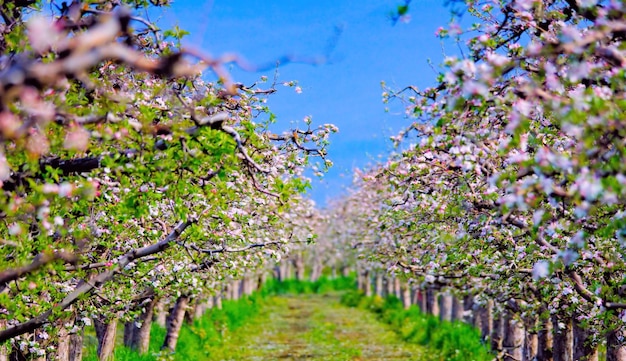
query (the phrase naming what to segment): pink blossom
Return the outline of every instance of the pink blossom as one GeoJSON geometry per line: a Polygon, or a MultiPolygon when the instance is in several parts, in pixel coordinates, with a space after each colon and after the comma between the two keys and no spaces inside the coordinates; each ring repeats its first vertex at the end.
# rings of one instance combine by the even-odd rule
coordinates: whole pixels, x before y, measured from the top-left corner
{"type": "Polygon", "coordinates": [[[11,177],[11,169],[6,158],[6,157],[3,152],[0,151],[0,181],[5,181],[10,179],[11,177]]]}
{"type": "Polygon", "coordinates": [[[71,149],[80,151],[84,151],[87,149],[90,135],[89,132],[82,127],[78,126],[74,126],[67,134],[65,139],[64,146],[67,149],[71,149]]]}
{"type": "Polygon", "coordinates": [[[534,264],[532,271],[532,276],[535,281],[547,277],[550,273],[549,268],[550,264],[549,262],[544,260],[540,260],[534,264]]]}
{"type": "Polygon", "coordinates": [[[31,47],[37,52],[43,53],[49,50],[61,39],[61,35],[56,26],[49,20],[41,16],[33,16],[28,22],[27,27],[28,35],[31,47]]]}

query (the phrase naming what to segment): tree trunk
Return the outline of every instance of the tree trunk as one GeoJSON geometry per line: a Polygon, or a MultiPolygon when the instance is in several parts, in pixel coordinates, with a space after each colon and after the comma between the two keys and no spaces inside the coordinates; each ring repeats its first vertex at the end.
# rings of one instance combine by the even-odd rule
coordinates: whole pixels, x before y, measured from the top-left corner
{"type": "Polygon", "coordinates": [[[156,306],[156,315],[155,320],[157,324],[158,325],[162,328],[166,328],[166,322],[167,314],[165,308],[165,302],[162,298],[161,300],[159,300],[156,306]]]}
{"type": "Polygon", "coordinates": [[[408,309],[411,305],[411,290],[408,284],[404,283],[403,285],[402,283],[402,297],[401,297],[403,304],[404,309],[408,309]]]}
{"type": "Polygon", "coordinates": [[[278,263],[274,268],[273,275],[274,273],[274,279],[275,279],[279,282],[285,281],[282,279],[282,275],[283,275],[281,270],[283,269],[281,267],[278,263]]]}
{"type": "Polygon", "coordinates": [[[439,317],[440,312],[439,311],[439,307],[438,292],[439,291],[434,288],[435,287],[427,286],[426,293],[426,297],[427,307],[428,313],[436,317],[439,317]]]}
{"type": "Polygon", "coordinates": [[[480,330],[482,326],[479,319],[478,315],[477,308],[474,302],[474,295],[466,295],[463,300],[463,306],[464,312],[462,321],[469,325],[473,325],[475,328],[480,330]]]}
{"type": "Polygon", "coordinates": [[[291,279],[292,277],[292,267],[291,262],[284,262],[284,266],[283,271],[284,272],[283,277],[284,280],[291,279]]]}
{"type": "MultiPolygon", "coordinates": [[[[341,272],[343,277],[348,277],[350,274],[350,267],[345,265],[341,267],[341,272]]],[[[321,275],[321,271],[320,269],[320,273],[321,275]]]]}
{"type": "MultiPolygon", "coordinates": [[[[0,344],[0,361],[8,361],[9,357],[9,352],[8,345],[4,345],[0,344]]],[[[0,329],[6,329],[7,327],[7,321],[0,319],[0,329]]]]}
{"type": "Polygon", "coordinates": [[[295,268],[295,276],[296,280],[300,281],[304,280],[305,272],[305,268],[303,255],[300,253],[298,254],[297,254],[295,260],[294,258],[293,264],[295,268]]]}
{"type": "Polygon", "coordinates": [[[624,337],[624,328],[620,328],[608,332],[607,337],[607,348],[606,361],[626,361],[626,347],[624,337]]]}
{"type": "MultiPolygon", "coordinates": [[[[58,343],[56,349],[56,354],[55,361],[70,361],[70,347],[71,341],[69,332],[65,326],[64,327],[64,322],[61,322],[59,327],[58,336],[58,343]]],[[[69,321],[73,324],[72,320],[69,321]]]]}
{"type": "Polygon", "coordinates": [[[493,307],[494,303],[492,299],[488,299],[485,304],[481,306],[479,310],[479,314],[477,318],[480,318],[481,328],[480,327],[481,333],[481,339],[486,340],[492,338],[494,321],[493,318],[493,307]]]}
{"type": "Polygon", "coordinates": [[[454,320],[460,321],[464,321],[464,310],[465,312],[463,301],[458,298],[459,297],[453,296],[452,297],[452,304],[451,319],[454,320]]]}
{"type": "Polygon", "coordinates": [[[246,296],[250,296],[253,293],[255,288],[253,283],[254,279],[254,278],[248,275],[245,275],[243,279],[243,291],[246,296]]]}
{"type": "Polygon", "coordinates": [[[394,288],[394,292],[395,296],[399,299],[402,299],[402,288],[400,279],[398,277],[394,277],[393,280],[394,288]]]}
{"type": "Polygon", "coordinates": [[[196,307],[193,309],[193,313],[190,313],[194,316],[193,317],[194,320],[199,319],[203,316],[206,311],[207,307],[207,303],[204,299],[204,297],[201,299],[197,299],[196,307]]]}
{"type": "Polygon", "coordinates": [[[522,322],[514,318],[514,316],[511,312],[507,312],[504,316],[503,331],[503,341],[504,361],[518,361],[522,360],[524,339],[524,330],[522,322]]]}
{"type": "Polygon", "coordinates": [[[440,321],[452,321],[453,296],[446,289],[446,292],[442,293],[439,298],[440,308],[440,321]]]}
{"type": "Polygon", "coordinates": [[[493,315],[493,323],[492,330],[490,338],[492,351],[493,350],[500,352],[503,350],[503,320],[502,315],[493,315]]]}
{"type": "Polygon", "coordinates": [[[322,274],[322,266],[320,265],[318,260],[317,259],[314,261],[314,265],[312,267],[310,278],[311,281],[314,282],[318,281],[322,274]]]}
{"type": "Polygon", "coordinates": [[[180,330],[184,320],[185,314],[189,301],[189,297],[185,295],[181,295],[177,300],[167,320],[167,327],[166,336],[163,345],[161,349],[167,349],[173,352],[175,351],[177,342],[179,336],[180,330]]]}
{"type": "Polygon", "coordinates": [[[387,276],[386,278],[385,276],[385,283],[386,289],[385,296],[393,296],[394,294],[394,278],[392,277],[387,276]]]}
{"type": "Polygon", "coordinates": [[[537,357],[537,361],[553,361],[553,339],[552,324],[551,320],[545,320],[541,321],[542,327],[538,331],[538,340],[537,357]]]}
{"type": "Polygon", "coordinates": [[[418,304],[422,313],[427,314],[428,312],[428,302],[427,294],[425,289],[416,289],[416,293],[417,299],[418,304]]]}
{"type": "Polygon", "coordinates": [[[117,326],[117,317],[110,320],[101,320],[96,318],[94,321],[94,326],[98,343],[97,353],[100,361],[106,361],[113,360],[113,353],[115,345],[116,334],[117,326]]]}
{"type": "Polygon", "coordinates": [[[383,284],[384,281],[382,273],[378,271],[375,276],[375,292],[376,296],[381,297],[385,296],[384,295],[384,291],[383,284]]]}
{"type": "Polygon", "coordinates": [[[571,318],[562,318],[555,315],[552,316],[553,332],[553,361],[573,361],[573,338],[571,318]]]}
{"type": "Polygon", "coordinates": [[[209,296],[206,301],[206,310],[209,310],[213,308],[214,306],[214,301],[215,301],[214,297],[210,296],[209,296]]]}
{"type": "Polygon", "coordinates": [[[84,334],[84,329],[80,329],[79,331],[75,333],[70,335],[69,361],[82,361],[83,344],[84,334]]]}
{"type": "Polygon", "coordinates": [[[574,319],[573,322],[573,359],[577,361],[598,361],[598,349],[597,344],[593,340],[592,334],[589,330],[582,328],[580,324],[574,319]]]}
{"type": "Polygon", "coordinates": [[[526,318],[525,323],[525,328],[526,330],[524,343],[523,356],[522,361],[530,361],[534,360],[537,356],[538,340],[537,329],[537,319],[532,316],[526,318]]]}
{"type": "Polygon", "coordinates": [[[267,274],[264,272],[259,275],[258,280],[257,291],[261,290],[261,289],[265,284],[267,280],[267,274]]]}
{"type": "Polygon", "coordinates": [[[214,298],[214,306],[219,310],[223,309],[222,308],[222,298],[221,293],[218,293],[214,298]]]}
{"type": "Polygon", "coordinates": [[[159,301],[155,298],[150,301],[150,302],[145,304],[143,313],[139,316],[138,320],[141,324],[141,327],[135,329],[133,340],[133,344],[135,348],[140,355],[147,353],[150,346],[150,328],[152,328],[152,319],[154,315],[154,309],[159,301]]]}
{"type": "Polygon", "coordinates": [[[319,259],[316,257],[314,260],[314,264],[313,264],[311,272],[310,279],[311,282],[315,282],[320,278],[322,270],[322,267],[320,263],[319,264],[319,259]]]}
{"type": "Polygon", "coordinates": [[[197,311],[198,307],[198,300],[197,298],[195,299],[190,299],[185,313],[184,322],[188,325],[193,325],[194,319],[194,317],[197,311]]]}
{"type": "Polygon", "coordinates": [[[125,324],[124,335],[124,345],[129,348],[136,350],[140,355],[148,352],[150,337],[150,332],[155,308],[160,302],[155,298],[144,304],[143,312],[133,321],[125,324]]]}
{"type": "Polygon", "coordinates": [[[412,286],[411,289],[411,304],[419,306],[420,304],[420,295],[419,290],[416,286],[412,286]]]}
{"type": "Polygon", "coordinates": [[[372,291],[371,276],[369,271],[366,271],[364,275],[364,279],[365,283],[364,282],[365,296],[367,297],[371,297],[372,295],[372,291]]]}
{"type": "Polygon", "coordinates": [[[224,285],[222,294],[222,298],[228,300],[232,299],[232,282],[229,282],[224,285]]]}

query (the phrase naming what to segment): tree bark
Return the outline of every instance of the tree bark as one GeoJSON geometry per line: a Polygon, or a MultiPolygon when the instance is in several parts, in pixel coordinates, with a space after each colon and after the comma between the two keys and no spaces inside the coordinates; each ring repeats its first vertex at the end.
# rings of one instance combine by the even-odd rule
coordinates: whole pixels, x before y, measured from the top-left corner
{"type": "Polygon", "coordinates": [[[69,361],[82,361],[83,345],[84,333],[84,329],[80,329],[79,331],[75,333],[70,335],[70,344],[69,357],[69,361]]]}
{"type": "Polygon", "coordinates": [[[94,319],[94,327],[96,332],[96,336],[98,340],[98,346],[97,350],[99,361],[106,361],[113,360],[113,353],[115,345],[116,334],[117,326],[117,319],[116,317],[110,320],[106,320],[94,319]]]}
{"type": "Polygon", "coordinates": [[[402,283],[402,297],[401,297],[403,304],[404,309],[408,309],[411,305],[411,290],[408,284],[404,283],[403,285],[402,283]]]}
{"type": "Polygon", "coordinates": [[[446,289],[446,292],[442,293],[439,298],[440,308],[440,321],[452,321],[453,296],[446,289]]]}
{"type": "Polygon", "coordinates": [[[150,339],[150,332],[155,308],[159,301],[155,298],[144,304],[144,308],[143,311],[134,322],[130,322],[125,325],[124,344],[128,347],[135,350],[140,354],[144,354],[148,351],[150,339]],[[127,332],[130,333],[127,340],[127,332]],[[136,327],[138,323],[141,327],[136,327]]]}
{"type": "MultiPolygon", "coordinates": [[[[0,344],[0,361],[8,361],[9,355],[9,351],[8,346],[0,344]]],[[[5,329],[7,324],[7,321],[3,320],[0,320],[0,329],[5,329]]]]}
{"type": "Polygon", "coordinates": [[[157,324],[158,325],[162,328],[166,328],[166,322],[167,314],[165,308],[165,304],[163,299],[159,300],[156,306],[156,315],[155,320],[157,324]]]}
{"type": "MultiPolygon", "coordinates": [[[[341,267],[341,272],[343,277],[348,277],[350,274],[350,267],[345,265],[341,267]]],[[[320,273],[321,275],[321,271],[320,269],[320,273]]]]}
{"type": "Polygon", "coordinates": [[[257,291],[261,290],[261,289],[265,284],[267,280],[267,274],[264,272],[260,274],[258,278],[257,291]]]}
{"type": "Polygon", "coordinates": [[[553,361],[573,361],[573,338],[571,318],[564,318],[554,315],[552,316],[553,332],[553,361]]]}
{"type": "Polygon", "coordinates": [[[280,265],[276,265],[274,268],[274,278],[279,282],[285,281],[282,278],[283,275],[281,266],[280,265]]]}
{"type": "Polygon", "coordinates": [[[399,299],[402,299],[402,288],[400,279],[398,277],[394,277],[393,280],[394,288],[394,292],[395,296],[399,299]]]}
{"type": "Polygon", "coordinates": [[[198,307],[198,300],[196,299],[190,299],[185,313],[184,322],[188,325],[193,325],[194,319],[194,317],[197,311],[198,307]]]}
{"type": "Polygon", "coordinates": [[[462,320],[468,325],[472,325],[476,328],[480,330],[482,325],[481,324],[478,315],[477,308],[474,302],[474,295],[466,295],[463,300],[463,308],[464,312],[462,320]]]}
{"type": "Polygon", "coordinates": [[[503,350],[503,319],[502,315],[493,315],[493,324],[490,338],[492,351],[493,350],[500,352],[503,350]]]}
{"type": "Polygon", "coordinates": [[[214,306],[219,310],[223,309],[222,308],[222,298],[221,293],[218,293],[214,298],[214,306]]]}
{"type": "Polygon", "coordinates": [[[573,322],[573,359],[577,361],[598,361],[598,346],[593,340],[592,334],[589,330],[585,329],[574,319],[573,322]]]}
{"type": "Polygon", "coordinates": [[[189,297],[185,295],[181,295],[177,300],[167,320],[167,327],[166,336],[163,345],[161,349],[167,349],[173,352],[175,351],[177,342],[184,319],[187,308],[189,301],[189,297]]]}
{"type": "Polygon", "coordinates": [[[624,333],[624,328],[620,328],[608,332],[607,337],[607,348],[606,361],[626,361],[626,349],[624,333]]]}
{"type": "Polygon", "coordinates": [[[480,307],[479,314],[477,318],[480,318],[481,328],[480,327],[481,333],[481,338],[484,340],[491,339],[493,332],[493,326],[494,322],[493,317],[493,307],[494,301],[489,299],[485,304],[480,307]]]}
{"type": "Polygon", "coordinates": [[[439,313],[439,308],[438,291],[433,287],[427,286],[428,288],[426,289],[427,309],[429,314],[435,316],[435,317],[439,317],[440,311],[439,313]]]}
{"type": "Polygon", "coordinates": [[[515,318],[511,312],[507,312],[504,316],[503,329],[503,342],[502,342],[504,354],[504,361],[521,361],[523,356],[524,332],[523,323],[515,318]]]}
{"type": "Polygon", "coordinates": [[[284,266],[283,271],[284,272],[283,277],[284,280],[291,279],[292,277],[292,267],[291,262],[284,262],[284,266]]]}
{"type": "Polygon", "coordinates": [[[463,301],[457,297],[456,296],[452,296],[452,305],[451,318],[454,322],[454,320],[460,321],[464,321],[464,310],[465,312],[463,301]]]}
{"type": "Polygon", "coordinates": [[[60,323],[58,334],[58,343],[56,349],[56,354],[55,361],[70,361],[70,348],[71,342],[70,335],[67,329],[63,324],[63,322],[60,323]]]}
{"type": "Polygon", "coordinates": [[[385,296],[393,296],[394,294],[394,278],[389,276],[385,277],[385,292],[385,296]]]}
{"type": "Polygon", "coordinates": [[[319,263],[318,259],[316,258],[314,261],[311,271],[310,278],[309,278],[311,282],[315,282],[320,278],[321,272],[321,266],[319,263]]]}
{"type": "Polygon", "coordinates": [[[369,271],[366,271],[364,275],[364,282],[365,296],[367,297],[371,297],[372,295],[372,291],[371,276],[369,271]]]}
{"type": "Polygon", "coordinates": [[[295,268],[295,276],[296,280],[300,281],[304,280],[305,272],[305,268],[303,255],[300,253],[298,253],[295,258],[293,262],[293,264],[295,268]]]}
{"type": "Polygon", "coordinates": [[[428,312],[428,300],[427,296],[426,291],[425,289],[416,289],[416,293],[417,299],[418,304],[422,313],[427,314],[428,312]]]}
{"type": "Polygon", "coordinates": [[[193,313],[189,312],[193,315],[194,320],[200,319],[204,314],[205,313],[207,308],[207,303],[203,296],[202,298],[197,298],[196,306],[193,310],[193,313]]]}
{"type": "Polygon", "coordinates": [[[382,273],[378,271],[375,276],[375,292],[376,296],[380,297],[384,297],[384,290],[383,285],[384,281],[382,273]]]}
{"type": "Polygon", "coordinates": [[[537,357],[537,361],[553,361],[553,334],[552,329],[553,329],[551,320],[544,320],[539,322],[543,325],[538,331],[538,340],[537,357]]]}
{"type": "Polygon", "coordinates": [[[538,344],[537,325],[537,320],[534,316],[530,316],[525,319],[525,330],[526,328],[525,336],[523,354],[522,361],[531,361],[536,359],[537,355],[538,344]]]}

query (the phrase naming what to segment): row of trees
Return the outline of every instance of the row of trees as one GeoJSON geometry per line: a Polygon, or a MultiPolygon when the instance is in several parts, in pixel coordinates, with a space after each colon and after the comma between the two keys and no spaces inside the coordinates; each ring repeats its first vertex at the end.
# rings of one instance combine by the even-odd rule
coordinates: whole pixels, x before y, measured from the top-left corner
{"type": "Polygon", "coordinates": [[[447,57],[436,87],[421,89],[411,86],[401,90],[384,89],[384,101],[402,101],[413,123],[394,139],[401,150],[381,166],[356,175],[352,193],[329,208],[329,217],[341,220],[334,231],[319,236],[339,243],[346,251],[358,258],[362,273],[381,269],[402,277],[423,290],[455,294],[459,300],[466,300],[465,311],[479,314],[488,308],[495,313],[488,326],[505,330],[505,344],[495,345],[504,360],[597,360],[599,347],[606,346],[606,360],[626,360],[625,276],[626,133],[625,122],[626,56],[623,43],[626,29],[626,6],[622,1],[532,0],[476,1],[454,2],[455,9],[463,18],[438,31],[439,36],[459,41],[462,55],[447,57]],[[476,23],[462,30],[468,15],[477,18],[476,23]]]}
{"type": "Polygon", "coordinates": [[[77,1],[47,6],[41,0],[0,1],[0,53],[0,254],[0,360],[8,357],[69,360],[80,359],[83,328],[93,322],[98,338],[100,359],[111,358],[117,323],[125,322],[125,343],[145,353],[153,314],[170,310],[163,349],[174,350],[183,315],[189,304],[201,305],[226,288],[235,295],[234,281],[242,279],[246,293],[255,287],[257,277],[295,247],[312,239],[310,223],[316,220],[313,204],[299,196],[309,184],[303,172],[315,157],[318,169],[324,169],[328,136],[337,129],[331,125],[313,126],[308,118],[303,127],[276,133],[275,118],[264,103],[277,84],[243,86],[233,82],[223,68],[227,62],[241,62],[237,57],[212,58],[177,45],[185,33],[179,29],[164,31],[139,14],[148,7],[168,5],[163,1],[77,1]],[[207,69],[214,75],[201,75],[207,69]]]}

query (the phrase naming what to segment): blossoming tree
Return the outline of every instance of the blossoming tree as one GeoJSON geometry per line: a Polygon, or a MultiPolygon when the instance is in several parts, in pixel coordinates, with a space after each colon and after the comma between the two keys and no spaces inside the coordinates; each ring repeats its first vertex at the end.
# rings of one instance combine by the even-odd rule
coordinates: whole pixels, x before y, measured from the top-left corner
{"type": "Polygon", "coordinates": [[[597,359],[598,344],[606,342],[607,360],[626,360],[624,341],[624,197],[626,193],[624,147],[624,61],[623,43],[626,9],[621,1],[529,0],[455,2],[457,9],[478,19],[465,31],[457,22],[439,30],[437,35],[465,42],[467,55],[447,57],[436,87],[422,89],[412,86],[399,90],[385,89],[384,100],[402,100],[414,123],[393,140],[403,144],[403,150],[361,178],[360,199],[375,199],[376,210],[358,227],[370,227],[368,232],[377,235],[369,249],[369,258],[383,263],[392,271],[406,273],[414,282],[448,288],[466,296],[468,311],[478,312],[493,300],[501,316],[489,320],[489,329],[500,329],[500,338],[494,345],[505,359],[597,359]]]}
{"type": "Polygon", "coordinates": [[[142,8],[166,2],[128,1],[75,1],[44,12],[40,1],[4,2],[0,7],[2,18],[0,81],[0,236],[0,342],[4,343],[0,358],[11,352],[35,357],[80,358],[80,331],[85,323],[95,322],[101,360],[110,358],[115,338],[117,320],[126,321],[125,343],[144,352],[152,313],[159,300],[172,303],[164,349],[174,349],[186,305],[218,292],[232,280],[254,274],[309,235],[298,216],[310,206],[300,196],[309,183],[303,172],[313,158],[321,159],[318,169],[324,170],[328,136],[337,129],[331,125],[314,126],[308,120],[304,127],[275,134],[274,117],[264,103],[267,96],[276,91],[275,84],[246,86],[232,82],[223,66],[231,61],[250,67],[234,55],[214,58],[176,45],[185,32],[177,28],[164,32],[138,14],[142,8]],[[216,81],[208,81],[203,70],[214,73],[216,81]]]}

